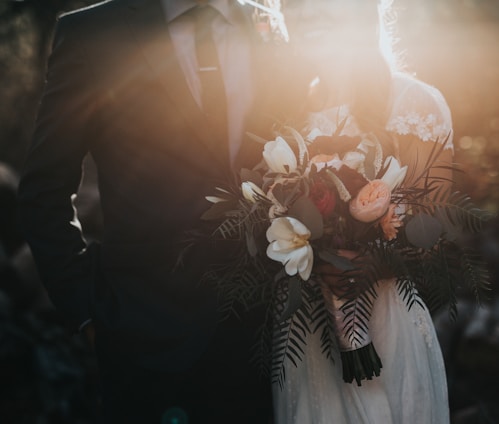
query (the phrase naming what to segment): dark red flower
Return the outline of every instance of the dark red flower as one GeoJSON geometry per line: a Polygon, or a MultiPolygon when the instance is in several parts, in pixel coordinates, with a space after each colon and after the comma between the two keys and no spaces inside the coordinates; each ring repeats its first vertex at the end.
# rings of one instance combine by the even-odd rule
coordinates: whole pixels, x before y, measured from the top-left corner
{"type": "Polygon", "coordinates": [[[322,180],[317,180],[312,186],[310,190],[310,197],[313,202],[316,206],[323,217],[327,217],[331,215],[335,208],[336,204],[336,193],[329,188],[322,180]]]}

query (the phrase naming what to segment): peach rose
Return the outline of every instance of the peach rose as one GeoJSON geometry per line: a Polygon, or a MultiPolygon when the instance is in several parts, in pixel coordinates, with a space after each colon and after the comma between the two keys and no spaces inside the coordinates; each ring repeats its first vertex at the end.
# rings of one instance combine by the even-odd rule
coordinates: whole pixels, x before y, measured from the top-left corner
{"type": "Polygon", "coordinates": [[[371,181],[361,189],[355,198],[350,201],[349,208],[351,215],[356,219],[362,222],[372,222],[381,217],[386,213],[390,204],[391,196],[391,192],[387,184],[380,180],[376,179],[376,180],[371,181]]]}
{"type": "Polygon", "coordinates": [[[386,240],[390,241],[396,238],[398,232],[398,228],[402,226],[402,222],[399,217],[399,216],[395,214],[396,205],[391,203],[385,215],[381,218],[379,223],[382,229],[384,236],[386,240]]]}

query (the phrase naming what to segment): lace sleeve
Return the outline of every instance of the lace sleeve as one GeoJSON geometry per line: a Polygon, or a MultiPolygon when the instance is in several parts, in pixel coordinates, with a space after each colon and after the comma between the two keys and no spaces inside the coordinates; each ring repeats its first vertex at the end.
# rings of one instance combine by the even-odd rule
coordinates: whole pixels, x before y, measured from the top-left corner
{"type": "Polygon", "coordinates": [[[394,77],[393,90],[393,95],[394,99],[391,114],[387,124],[387,130],[400,135],[410,135],[417,136],[421,141],[426,142],[430,141],[446,143],[445,148],[453,150],[452,137],[452,122],[450,110],[443,96],[439,90],[423,82],[404,75],[398,75],[394,77]]]}

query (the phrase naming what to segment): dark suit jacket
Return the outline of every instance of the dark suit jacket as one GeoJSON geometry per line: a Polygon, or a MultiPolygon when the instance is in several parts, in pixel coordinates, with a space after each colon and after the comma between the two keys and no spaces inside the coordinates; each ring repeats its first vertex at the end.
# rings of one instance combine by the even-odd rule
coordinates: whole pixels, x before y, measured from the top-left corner
{"type": "MultiPolygon", "coordinates": [[[[221,160],[225,143],[220,141],[220,151],[209,147],[212,134],[203,114],[193,100],[175,56],[159,0],[114,0],[64,16],[58,22],[43,95],[32,146],[28,155],[19,190],[19,202],[21,221],[44,282],[55,305],[75,328],[90,316],[105,336],[109,349],[114,349],[142,366],[166,370],[188,369],[203,352],[212,336],[216,321],[214,293],[198,286],[199,278],[215,249],[199,249],[181,270],[171,271],[179,251],[177,244],[186,230],[199,226],[199,217],[209,205],[204,198],[230,173],[229,164],[221,160]],[[97,166],[105,230],[101,244],[87,247],[74,216],[71,198],[79,187],[83,158],[89,151],[97,166]]],[[[264,122],[255,114],[252,118],[253,132],[264,122]]],[[[255,109],[261,112],[269,97],[261,97],[255,109]]],[[[272,75],[269,62],[265,60],[264,68],[267,75],[272,75]]]]}

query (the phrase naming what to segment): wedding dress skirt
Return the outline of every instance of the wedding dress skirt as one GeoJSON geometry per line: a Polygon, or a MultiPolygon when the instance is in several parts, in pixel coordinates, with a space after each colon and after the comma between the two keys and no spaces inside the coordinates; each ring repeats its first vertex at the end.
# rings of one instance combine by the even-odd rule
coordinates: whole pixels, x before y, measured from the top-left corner
{"type": "Polygon", "coordinates": [[[275,420],[276,424],[406,424],[411,423],[444,424],[449,422],[449,415],[446,377],[443,359],[432,320],[426,308],[415,303],[409,311],[394,282],[385,281],[376,288],[378,296],[375,302],[369,326],[371,338],[383,365],[380,376],[369,380],[363,380],[360,387],[355,383],[345,383],[342,378],[342,369],[339,354],[334,357],[334,363],[322,353],[319,332],[308,336],[303,361],[296,367],[290,362],[286,362],[285,379],[282,389],[277,383],[273,388],[275,420]]]}

